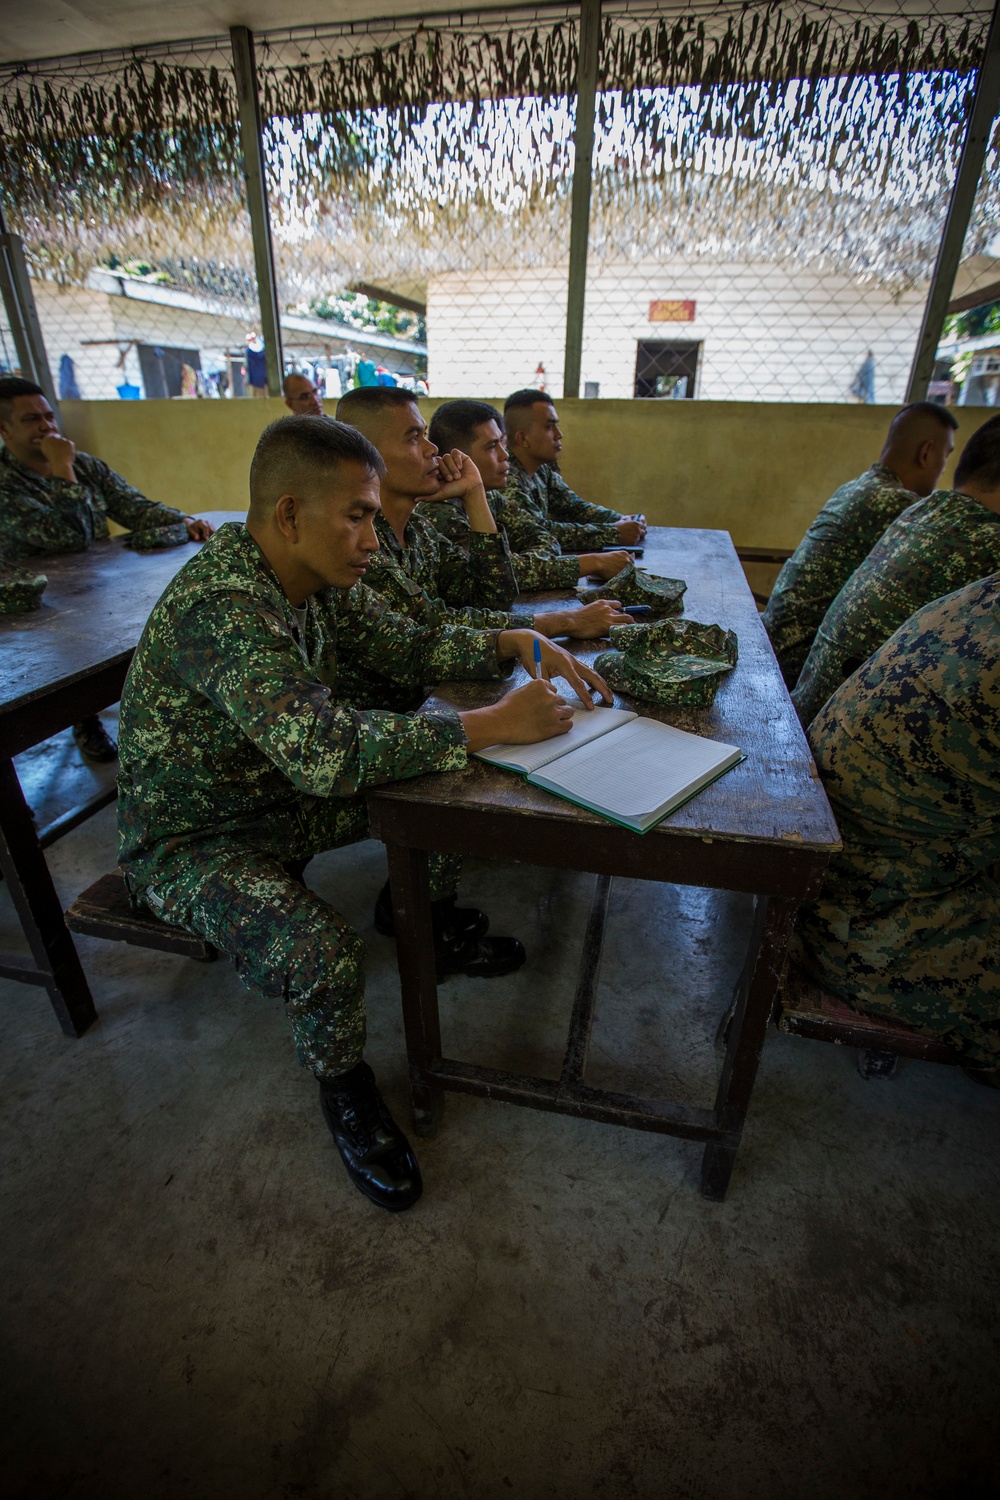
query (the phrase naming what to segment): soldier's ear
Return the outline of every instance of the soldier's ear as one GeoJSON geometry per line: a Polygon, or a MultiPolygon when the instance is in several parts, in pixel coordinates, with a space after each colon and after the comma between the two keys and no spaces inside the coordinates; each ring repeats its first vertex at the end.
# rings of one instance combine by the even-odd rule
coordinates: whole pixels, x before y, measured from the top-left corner
{"type": "Polygon", "coordinates": [[[276,524],[283,535],[290,541],[296,541],[298,537],[298,527],[297,523],[299,504],[298,498],[289,492],[279,497],[276,503],[274,512],[276,524]]]}

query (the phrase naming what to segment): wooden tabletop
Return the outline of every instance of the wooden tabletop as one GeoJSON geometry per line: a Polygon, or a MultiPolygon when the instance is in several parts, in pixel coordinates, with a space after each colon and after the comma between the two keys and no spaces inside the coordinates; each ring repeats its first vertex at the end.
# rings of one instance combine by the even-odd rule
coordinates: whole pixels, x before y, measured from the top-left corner
{"type": "MultiPolygon", "coordinates": [[[[619,696],[615,704],[742,749],[747,758],[645,835],[629,835],[645,841],[679,835],[708,839],[828,853],[840,846],[838,830],[728,532],[718,530],[650,528],[640,565],[650,572],[686,580],[684,617],[706,623],[717,623],[737,632],[739,663],[722,681],[712,708],[704,710],[663,710],[619,696]]],[[[420,803],[439,807],[544,818],[555,834],[559,825],[590,824],[611,832],[614,824],[530,785],[514,773],[472,759],[464,771],[399,782],[370,794],[370,801],[389,804],[420,803]]],[[[485,705],[528,678],[519,666],[512,682],[454,684],[441,688],[429,704],[445,702],[464,710],[485,705]]],[[[608,642],[569,642],[576,656],[590,662],[608,642]]],[[[561,608],[570,594],[543,595],[534,608],[561,608]]]]}
{"type": "MultiPolygon", "coordinates": [[[[47,575],[48,583],[39,608],[25,614],[0,616],[0,714],[11,712],[131,655],[151,610],[169,581],[199,548],[195,543],[151,553],[138,553],[125,546],[123,536],[102,540],[80,553],[26,559],[17,566],[47,575]]],[[[200,513],[216,527],[227,521],[244,519],[241,513],[220,511],[200,513]]]]}

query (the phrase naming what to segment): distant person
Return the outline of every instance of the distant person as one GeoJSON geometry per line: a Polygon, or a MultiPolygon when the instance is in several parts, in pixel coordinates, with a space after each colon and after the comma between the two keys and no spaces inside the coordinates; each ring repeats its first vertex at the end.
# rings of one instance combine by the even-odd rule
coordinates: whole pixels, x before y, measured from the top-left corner
{"type": "MultiPolygon", "coordinates": [[[[421,1194],[421,1174],[405,1136],[390,1115],[363,1055],[366,1037],[364,944],[349,921],[303,884],[303,870],[313,854],[369,838],[365,791],[423,774],[463,769],[471,753],[494,743],[534,743],[569,731],[572,714],[549,681],[531,681],[491,706],[465,712],[441,709],[409,715],[358,709],[342,691],[345,667],[419,685],[445,679],[498,681],[515,658],[530,665],[537,637],[528,632],[486,632],[451,627],[425,629],[390,611],[362,580],[378,542],[373,530],[382,460],[361,434],[337,422],[287,416],[265,429],[252,460],[248,521],[227,524],[171,582],[153,610],[132,661],[122,700],[118,856],[131,898],[170,924],[197,933],[231,957],[244,984],[272,1004],[283,1001],[300,1062],[317,1076],[322,1110],[352,1183],[375,1204],[392,1211],[408,1209],[421,1194]]],[[[484,938],[486,914],[455,908],[455,860],[431,854],[429,876],[437,971],[498,976],[524,962],[524,948],[513,938],[484,938]]],[[[561,675],[589,702],[591,687],[611,698],[600,677],[546,640],[541,642],[544,676],[561,675]]]]}
{"type": "MultiPolygon", "coordinates": [[[[586,502],[568,486],[556,467],[562,446],[562,434],[551,397],[543,390],[526,389],[515,392],[505,401],[504,420],[511,463],[505,496],[512,505],[528,512],[548,530],[563,552],[578,554],[597,551],[606,546],[639,544],[647,531],[644,517],[626,517],[616,510],[586,502]]],[[[517,540],[511,543],[518,550],[522,550],[517,540]]]]}
{"type": "Polygon", "coordinates": [[[957,1050],[972,1076],[996,1087],[1000,1062],[1000,891],[992,875],[1000,858],[1000,572],[920,608],[831,698],[809,728],[809,740],[844,843],[831,858],[821,895],[800,909],[792,955],[814,980],[862,1013],[900,1022],[957,1050]]]}
{"type": "Polygon", "coordinates": [[[932,402],[919,402],[903,408],[892,420],[880,458],[863,475],[842,485],[824,505],[793,554],[783,565],[762,618],[787,686],[794,688],[823,616],[847,580],[902,510],[934,491],[952,451],[958,422],[949,410],[932,402]]]}
{"type": "MultiPolygon", "coordinates": [[[[507,502],[504,493],[510,469],[502,416],[494,406],[477,400],[460,399],[442,403],[432,416],[427,436],[442,454],[457,449],[470,457],[479,471],[486,489],[488,503],[498,525],[507,531],[518,588],[522,593],[573,588],[582,576],[612,579],[631,559],[626,552],[562,553],[550,531],[529,512],[507,502]]],[[[464,550],[468,551],[470,530],[464,508],[458,499],[421,502],[417,512],[464,550]]]]}
{"type": "MultiPolygon", "coordinates": [[[[532,629],[543,635],[604,635],[612,624],[629,622],[612,601],[600,600],[584,609],[516,615],[510,609],[518,590],[507,542],[492,516],[480,474],[471,459],[459,450],[440,455],[431,440],[413,394],[401,388],[371,387],[349,391],[338,403],[337,418],[360,430],[377,449],[386,467],[379,484],[381,509],[374,522],[380,546],[369,562],[366,583],[381,594],[390,607],[423,624],[462,624],[490,630],[532,629]],[[469,529],[466,550],[452,543],[426,519],[426,507],[454,499],[463,506],[469,529]]],[[[379,702],[405,711],[416,704],[399,698],[400,687],[369,677],[350,686],[354,701],[361,705],[379,702]]]]}
{"type": "MultiPolygon", "coordinates": [[[[74,443],[59,433],[58,421],[40,386],[17,377],[2,377],[0,387],[0,556],[8,560],[84,551],[94,541],[108,537],[108,517],[135,533],[183,522],[191,539],[201,541],[212,535],[213,526],[146,498],[100,460],[76,450],[74,443]]],[[[93,762],[113,761],[118,749],[96,714],[73,726],[73,737],[82,754],[93,762]]]]}
{"type": "Polygon", "coordinates": [[[824,617],[791,697],[803,725],[807,727],[835,690],[917,610],[934,600],[1000,569],[1000,415],[987,422],[968,440],[955,470],[955,489],[939,491],[909,507],[894,521],[841,590],[824,617]]]}
{"type": "Polygon", "coordinates": [[[292,373],[284,377],[282,389],[285,403],[291,413],[295,415],[323,416],[324,412],[321,395],[314,383],[308,376],[298,373],[292,373]]]}

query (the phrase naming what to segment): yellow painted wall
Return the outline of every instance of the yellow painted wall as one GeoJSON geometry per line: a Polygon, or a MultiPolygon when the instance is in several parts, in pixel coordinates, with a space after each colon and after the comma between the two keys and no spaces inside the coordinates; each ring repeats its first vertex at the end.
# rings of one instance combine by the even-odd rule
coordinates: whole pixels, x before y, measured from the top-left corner
{"type": "MultiPolygon", "coordinates": [[[[794,548],[814,515],[837,486],[862,471],[878,456],[894,407],[879,406],[580,399],[557,402],[565,443],[561,465],[568,482],[585,497],[629,511],[643,510],[653,524],[723,528],[739,545],[794,548]]],[[[248,467],[257,439],[267,422],[288,413],[281,400],[62,402],[64,429],[80,448],[102,458],[150,497],[188,511],[246,508],[248,467]]],[[[978,425],[997,413],[990,408],[961,408],[956,452],[978,425]]],[[[440,401],[427,399],[420,404],[427,418],[440,401]]]]}

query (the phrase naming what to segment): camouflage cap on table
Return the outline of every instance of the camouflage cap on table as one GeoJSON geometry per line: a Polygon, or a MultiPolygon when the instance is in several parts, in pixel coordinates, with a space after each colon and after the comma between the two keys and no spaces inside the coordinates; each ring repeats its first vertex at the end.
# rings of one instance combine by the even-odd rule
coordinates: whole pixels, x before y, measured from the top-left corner
{"type": "Polygon", "coordinates": [[[597,656],[594,666],[614,690],[659,706],[710,707],[713,701],[722,675],[732,669],[739,657],[736,633],[715,624],[705,625],[697,622],[664,619],[652,625],[635,624],[612,627],[610,635],[614,649],[597,656]]]}
{"type": "Polygon", "coordinates": [[[605,583],[597,587],[577,589],[578,597],[585,603],[605,598],[618,600],[623,606],[636,605],[649,605],[656,616],[678,615],[682,612],[686,583],[681,580],[660,577],[636,568],[634,562],[629,562],[624,569],[605,583]]]}
{"type": "Polygon", "coordinates": [[[48,576],[12,567],[4,562],[0,561],[0,614],[16,614],[28,612],[39,607],[42,594],[48,582],[48,576]]]}
{"type": "Polygon", "coordinates": [[[190,539],[186,524],[182,521],[146,529],[134,531],[129,535],[127,543],[134,551],[147,552],[175,547],[187,543],[190,539]]]}

